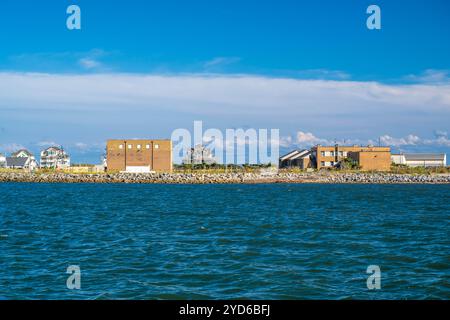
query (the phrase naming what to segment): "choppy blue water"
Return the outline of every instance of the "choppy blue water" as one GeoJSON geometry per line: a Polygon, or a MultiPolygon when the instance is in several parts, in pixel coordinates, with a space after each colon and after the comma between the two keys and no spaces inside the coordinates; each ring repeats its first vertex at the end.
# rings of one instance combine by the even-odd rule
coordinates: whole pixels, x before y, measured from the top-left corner
{"type": "Polygon", "coordinates": [[[287,184],[257,185],[181,185],[16,184],[0,184],[0,299],[196,299],[239,298],[262,299],[397,299],[450,298],[450,185],[293,185],[287,184]],[[69,290],[66,286],[68,265],[79,265],[81,272],[81,290],[69,290]],[[366,269],[369,265],[378,265],[381,270],[381,290],[368,290],[366,269]]]}

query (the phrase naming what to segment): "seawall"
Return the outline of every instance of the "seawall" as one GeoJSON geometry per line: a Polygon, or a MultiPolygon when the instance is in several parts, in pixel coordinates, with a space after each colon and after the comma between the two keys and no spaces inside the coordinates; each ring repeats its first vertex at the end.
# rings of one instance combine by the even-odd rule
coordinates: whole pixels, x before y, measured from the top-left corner
{"type": "Polygon", "coordinates": [[[227,173],[213,174],[191,173],[152,173],[130,174],[125,173],[109,174],[78,174],[56,173],[42,173],[40,174],[28,173],[7,172],[9,173],[0,173],[0,182],[20,182],[43,183],[154,183],[177,184],[208,184],[212,183],[219,184],[244,183],[252,184],[253,183],[367,183],[390,184],[450,184],[450,174],[434,174],[430,175],[422,174],[401,174],[379,173],[316,173],[279,173],[269,174],[247,173],[227,173]]]}

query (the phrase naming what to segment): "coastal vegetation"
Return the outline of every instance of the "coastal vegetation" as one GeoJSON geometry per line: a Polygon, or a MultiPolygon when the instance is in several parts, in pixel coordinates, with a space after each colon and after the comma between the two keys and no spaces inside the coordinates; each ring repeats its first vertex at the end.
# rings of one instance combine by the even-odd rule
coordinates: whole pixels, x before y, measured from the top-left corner
{"type": "Polygon", "coordinates": [[[281,169],[278,171],[283,172],[299,173],[306,172],[326,172],[332,174],[362,173],[373,173],[396,174],[428,175],[439,174],[450,174],[450,166],[444,167],[410,167],[403,165],[392,164],[390,171],[363,171],[356,165],[346,166],[338,168],[337,167],[331,168],[323,168],[318,171],[314,169],[310,169],[304,170],[297,168],[289,168],[281,169]]]}
{"type": "Polygon", "coordinates": [[[412,167],[404,165],[396,164],[392,164],[391,167],[391,171],[392,173],[401,174],[439,174],[450,173],[450,166],[444,167],[424,167],[420,166],[416,167],[412,167]]]}
{"type": "Polygon", "coordinates": [[[175,164],[173,169],[174,173],[192,173],[211,174],[234,173],[257,173],[264,169],[271,168],[272,165],[270,163],[266,164],[246,164],[240,165],[230,164],[226,165],[222,164],[213,163],[211,164],[175,164]]]}
{"type": "MultiPolygon", "coordinates": [[[[382,172],[378,171],[361,171],[358,165],[350,161],[346,161],[343,166],[334,168],[323,168],[319,170],[313,169],[288,168],[278,169],[270,164],[246,164],[242,165],[204,164],[197,164],[193,165],[189,164],[174,165],[173,174],[193,174],[197,175],[208,174],[234,174],[241,173],[260,174],[262,173],[269,174],[278,172],[282,174],[301,174],[305,173],[314,174],[356,174],[361,173],[378,174],[394,174],[419,175],[450,174],[450,166],[444,167],[410,167],[403,165],[392,164],[391,170],[382,172]]],[[[40,168],[32,171],[32,175],[63,174],[90,175],[94,173],[98,175],[115,174],[119,174],[119,171],[101,172],[93,172],[94,165],[84,164],[73,165],[69,168],[62,169],[48,168],[40,168]]],[[[0,173],[6,174],[9,173],[22,173],[27,172],[22,169],[18,169],[0,168],[0,173]]]]}

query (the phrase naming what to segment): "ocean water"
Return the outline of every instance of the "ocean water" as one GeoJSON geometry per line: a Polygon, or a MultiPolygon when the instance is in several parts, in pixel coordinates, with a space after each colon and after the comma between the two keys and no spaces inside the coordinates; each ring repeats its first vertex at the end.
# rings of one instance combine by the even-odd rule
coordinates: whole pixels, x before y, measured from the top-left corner
{"type": "Polygon", "coordinates": [[[450,299],[450,185],[325,185],[315,184],[219,185],[30,184],[9,183],[0,185],[0,299],[314,299],[450,299]],[[81,288],[71,290],[66,287],[69,265],[78,265],[81,271],[81,288]],[[368,265],[378,265],[381,271],[381,289],[367,289],[368,265]]]}

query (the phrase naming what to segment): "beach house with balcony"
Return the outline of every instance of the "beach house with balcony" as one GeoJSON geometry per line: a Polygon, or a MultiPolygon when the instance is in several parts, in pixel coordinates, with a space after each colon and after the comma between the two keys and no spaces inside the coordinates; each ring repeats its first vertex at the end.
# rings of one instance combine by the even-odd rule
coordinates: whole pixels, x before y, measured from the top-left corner
{"type": "Polygon", "coordinates": [[[40,157],[40,168],[49,168],[62,169],[70,167],[70,157],[62,147],[53,146],[41,151],[40,157]]]}

